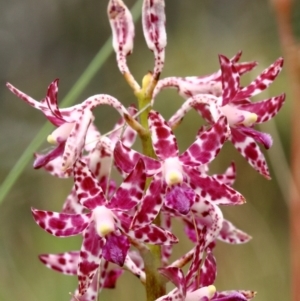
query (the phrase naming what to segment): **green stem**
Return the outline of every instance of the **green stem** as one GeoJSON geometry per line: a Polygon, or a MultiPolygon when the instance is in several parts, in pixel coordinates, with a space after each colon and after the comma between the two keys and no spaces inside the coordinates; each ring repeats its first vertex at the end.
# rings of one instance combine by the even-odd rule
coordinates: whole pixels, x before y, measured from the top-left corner
{"type": "MultiPolygon", "coordinates": [[[[149,251],[142,254],[144,262],[146,277],[146,287],[147,301],[153,301],[162,296],[166,294],[166,290],[165,283],[161,275],[159,274],[157,269],[161,266],[161,246],[157,245],[149,245],[149,251]]],[[[156,156],[152,144],[151,135],[149,131],[148,120],[148,115],[152,107],[149,107],[141,113],[140,118],[140,122],[142,126],[146,131],[140,136],[142,142],[143,154],[150,157],[156,158],[156,156]]],[[[152,88],[149,94],[149,84],[153,84],[152,74],[149,74],[144,77],[143,81],[142,90],[135,92],[137,99],[138,97],[139,110],[141,110],[148,106],[151,101],[152,92],[152,88]]],[[[153,223],[160,227],[160,216],[158,216],[153,223]]],[[[147,182],[146,188],[150,185],[151,179],[147,182]]]]}
{"type": "MultiPolygon", "coordinates": [[[[113,51],[112,46],[112,38],[110,37],[105,43],[76,82],[69,92],[62,101],[61,106],[68,106],[74,103],[75,99],[80,95],[101,68],[108,58],[113,51]]],[[[27,165],[32,159],[32,155],[41,145],[44,141],[46,136],[51,130],[51,125],[47,122],[41,129],[23,153],[12,169],[10,171],[3,182],[0,187],[0,205],[8,193],[24,170],[27,165]]],[[[138,20],[141,14],[142,0],[137,0],[131,11],[133,17],[134,23],[138,20]]]]}

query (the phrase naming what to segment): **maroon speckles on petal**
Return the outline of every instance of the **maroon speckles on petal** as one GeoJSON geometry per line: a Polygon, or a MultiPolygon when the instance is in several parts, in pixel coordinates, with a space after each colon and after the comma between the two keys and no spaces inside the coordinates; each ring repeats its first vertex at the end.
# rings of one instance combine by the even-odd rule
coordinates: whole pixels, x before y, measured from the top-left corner
{"type": "Polygon", "coordinates": [[[66,225],[66,222],[58,218],[50,218],[48,224],[51,227],[49,228],[54,228],[60,230],[64,229],[66,225]]]}
{"type": "Polygon", "coordinates": [[[258,159],[259,154],[258,154],[256,149],[256,145],[254,143],[254,147],[253,144],[251,144],[247,146],[244,151],[245,154],[249,159],[253,160],[253,161],[258,159]]]}
{"type": "Polygon", "coordinates": [[[175,137],[171,129],[167,124],[163,117],[157,112],[151,111],[148,118],[149,122],[149,125],[151,132],[152,141],[155,152],[159,159],[164,160],[170,157],[174,157],[178,156],[178,151],[177,142],[175,137]]]}

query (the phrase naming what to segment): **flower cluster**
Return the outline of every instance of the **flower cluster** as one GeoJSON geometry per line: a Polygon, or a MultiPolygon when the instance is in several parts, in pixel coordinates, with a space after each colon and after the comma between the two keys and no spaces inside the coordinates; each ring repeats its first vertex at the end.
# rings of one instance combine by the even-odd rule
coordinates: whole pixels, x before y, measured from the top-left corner
{"type": "Polygon", "coordinates": [[[126,59],[133,49],[134,26],[130,12],[121,0],[109,0],[108,15],[113,35],[113,46],[116,53],[118,67],[138,99],[138,110],[133,106],[125,108],[120,101],[109,95],[101,94],[90,97],[78,105],[62,109],[58,107],[58,80],[53,81],[48,88],[46,96],[42,101],[37,101],[11,85],[7,84],[12,93],[43,113],[56,128],[48,137],[48,142],[56,146],[45,154],[35,154],[34,168],[43,168],[52,175],[60,178],[73,177],[74,185],[59,213],[32,208],[33,217],[38,225],[52,235],[59,237],[82,235],[81,249],[58,254],[42,254],[39,258],[47,267],[68,275],[78,275],[78,286],[72,299],[82,301],[96,300],[102,288],[113,288],[124,270],[131,271],[146,287],[148,300],[217,301],[243,301],[253,299],[255,292],[241,290],[217,292],[214,283],[217,273],[216,260],[213,254],[217,239],[233,245],[248,242],[252,238],[224,218],[220,206],[225,205],[239,205],[245,203],[244,197],[232,188],[236,175],[234,162],[223,174],[209,175],[209,164],[216,158],[224,143],[231,142],[252,167],[265,177],[270,178],[266,161],[256,142],[268,149],[272,143],[270,135],[257,131],[255,125],[269,120],[277,114],[286,99],[284,94],[253,103],[251,98],[267,88],[281,71],[283,59],[279,58],[247,86],[241,86],[240,77],[256,67],[256,62],[240,62],[241,52],[230,59],[223,55],[219,56],[220,70],[210,75],[199,77],[170,77],[159,80],[164,64],[166,42],[164,0],[144,0],[142,11],[143,30],[147,45],[154,55],[154,71],[145,76],[141,88],[129,70],[126,59]],[[173,130],[178,126],[187,112],[193,107],[208,124],[199,129],[194,141],[187,150],[180,154],[173,130]],[[168,121],[153,108],[157,96],[163,88],[175,88],[185,101],[168,121]],[[114,108],[122,115],[110,134],[101,135],[96,125],[93,110],[104,104],[114,108]],[[172,232],[172,219],[181,221],[186,234],[195,246],[175,261],[169,262],[173,245],[180,242],[172,232]],[[116,168],[123,180],[119,187],[111,177],[111,168],[116,168]],[[132,146],[138,135],[142,141],[142,152],[135,151],[132,146]],[[176,287],[170,292],[165,291],[166,281],[171,281],[176,287]],[[181,269],[191,261],[186,273],[181,269]]]}

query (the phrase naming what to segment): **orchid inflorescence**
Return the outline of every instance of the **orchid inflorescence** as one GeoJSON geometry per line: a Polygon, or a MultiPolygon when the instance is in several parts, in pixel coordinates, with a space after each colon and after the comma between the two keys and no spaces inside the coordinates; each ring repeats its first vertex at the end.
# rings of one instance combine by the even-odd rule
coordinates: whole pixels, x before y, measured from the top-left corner
{"type": "Polygon", "coordinates": [[[133,49],[134,25],[130,11],[121,0],[109,0],[108,14],[113,36],[113,44],[119,69],[132,89],[138,101],[138,109],[133,106],[126,108],[114,97],[104,94],[91,96],[80,104],[62,110],[58,106],[58,79],[49,85],[45,99],[38,102],[8,83],[7,87],[17,96],[33,107],[41,111],[56,128],[48,137],[48,142],[56,146],[45,154],[35,154],[34,169],[43,168],[52,175],[60,178],[73,177],[74,185],[60,212],[45,211],[32,208],[33,217],[39,226],[54,236],[63,237],[82,235],[82,244],[80,250],[56,254],[42,254],[39,258],[47,267],[68,275],[78,275],[78,286],[71,300],[88,301],[96,300],[102,288],[113,288],[125,269],[134,274],[146,286],[147,300],[224,301],[239,301],[252,299],[256,292],[243,290],[217,292],[214,283],[217,273],[216,262],[213,252],[217,239],[232,244],[243,244],[252,238],[223,217],[220,205],[239,205],[245,203],[245,198],[232,187],[236,177],[235,164],[231,164],[223,174],[208,175],[209,165],[217,156],[225,142],[230,141],[253,168],[266,178],[270,178],[266,161],[257,144],[258,142],[268,149],[272,143],[271,135],[255,130],[254,126],[269,120],[277,114],[285,99],[285,94],[252,103],[251,98],[269,87],[281,71],[284,60],[280,57],[247,86],[241,86],[240,77],[257,66],[256,62],[240,62],[241,51],[230,59],[223,55],[219,55],[220,70],[208,76],[159,78],[164,66],[166,41],[164,0],[144,0],[142,11],[143,30],[147,45],[154,55],[154,70],[146,74],[140,87],[129,70],[126,59],[133,49]],[[199,129],[195,140],[187,150],[179,154],[176,137],[173,132],[190,109],[195,109],[207,124],[199,129]],[[175,88],[185,101],[167,122],[153,107],[157,96],[164,88],[175,88]],[[115,108],[121,116],[113,130],[107,135],[101,135],[96,126],[93,110],[104,104],[115,108]],[[173,262],[169,262],[173,245],[180,241],[172,232],[171,223],[173,219],[181,220],[186,234],[195,246],[173,262]],[[111,176],[111,170],[114,166],[124,179],[119,188],[111,176]],[[142,144],[142,153],[132,149],[136,136],[140,137],[142,144]],[[166,292],[165,285],[169,280],[176,286],[172,291],[166,292]],[[191,261],[186,273],[181,269],[191,261]]]}

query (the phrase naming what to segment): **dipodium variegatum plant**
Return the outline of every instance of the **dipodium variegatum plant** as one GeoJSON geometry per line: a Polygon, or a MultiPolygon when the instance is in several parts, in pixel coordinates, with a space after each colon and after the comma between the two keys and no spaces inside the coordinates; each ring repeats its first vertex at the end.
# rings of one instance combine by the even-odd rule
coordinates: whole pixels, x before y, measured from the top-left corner
{"type": "Polygon", "coordinates": [[[110,0],[107,9],[113,37],[113,47],[116,53],[118,68],[132,89],[138,105],[126,108],[113,96],[102,94],[95,95],[72,107],[60,109],[57,102],[58,80],[54,80],[49,86],[45,97],[40,103],[8,83],[10,91],[34,108],[40,110],[56,128],[48,137],[48,142],[56,146],[47,154],[35,154],[34,168],[42,168],[53,176],[61,178],[73,177],[74,185],[60,212],[44,211],[32,208],[33,217],[38,225],[52,235],[59,237],[82,235],[82,244],[79,250],[56,254],[42,254],[39,258],[47,267],[68,275],[78,275],[78,285],[72,297],[73,301],[90,301],[97,300],[102,289],[115,287],[117,281],[125,269],[137,276],[146,291],[147,301],[208,301],[243,301],[252,299],[256,293],[249,290],[217,291],[214,285],[217,272],[216,261],[213,253],[217,239],[232,244],[241,244],[249,241],[251,237],[224,218],[220,207],[224,205],[240,205],[245,203],[245,198],[231,187],[236,177],[234,163],[223,174],[209,175],[209,164],[216,158],[224,143],[231,143],[253,168],[266,178],[270,178],[266,161],[257,143],[269,148],[273,142],[270,135],[255,130],[255,125],[268,121],[277,114],[286,99],[284,94],[253,103],[251,98],[269,87],[281,71],[284,60],[280,57],[247,86],[241,86],[239,77],[255,68],[256,62],[240,62],[241,51],[231,58],[219,54],[220,69],[211,75],[195,77],[172,77],[160,79],[165,57],[166,38],[164,0],[144,0],[142,10],[142,26],[147,45],[154,55],[154,70],[145,75],[140,86],[129,70],[126,59],[133,49],[134,25],[130,12],[121,0],[110,0]],[[200,128],[191,146],[179,155],[176,138],[173,132],[190,109],[195,109],[207,124],[200,128]],[[176,88],[184,102],[168,121],[153,108],[157,96],[164,88],[176,88]],[[115,127],[107,135],[101,135],[95,124],[93,110],[102,105],[108,105],[116,109],[121,116],[115,127]],[[172,219],[179,219],[194,247],[175,261],[170,262],[173,245],[181,242],[172,232],[172,219]],[[112,168],[116,168],[124,181],[118,187],[111,175],[112,168]],[[137,136],[142,141],[142,153],[131,148],[137,136]],[[166,291],[166,284],[169,280],[176,286],[172,291],[166,291]],[[182,270],[185,265],[189,265],[186,273],[182,270]]]}

